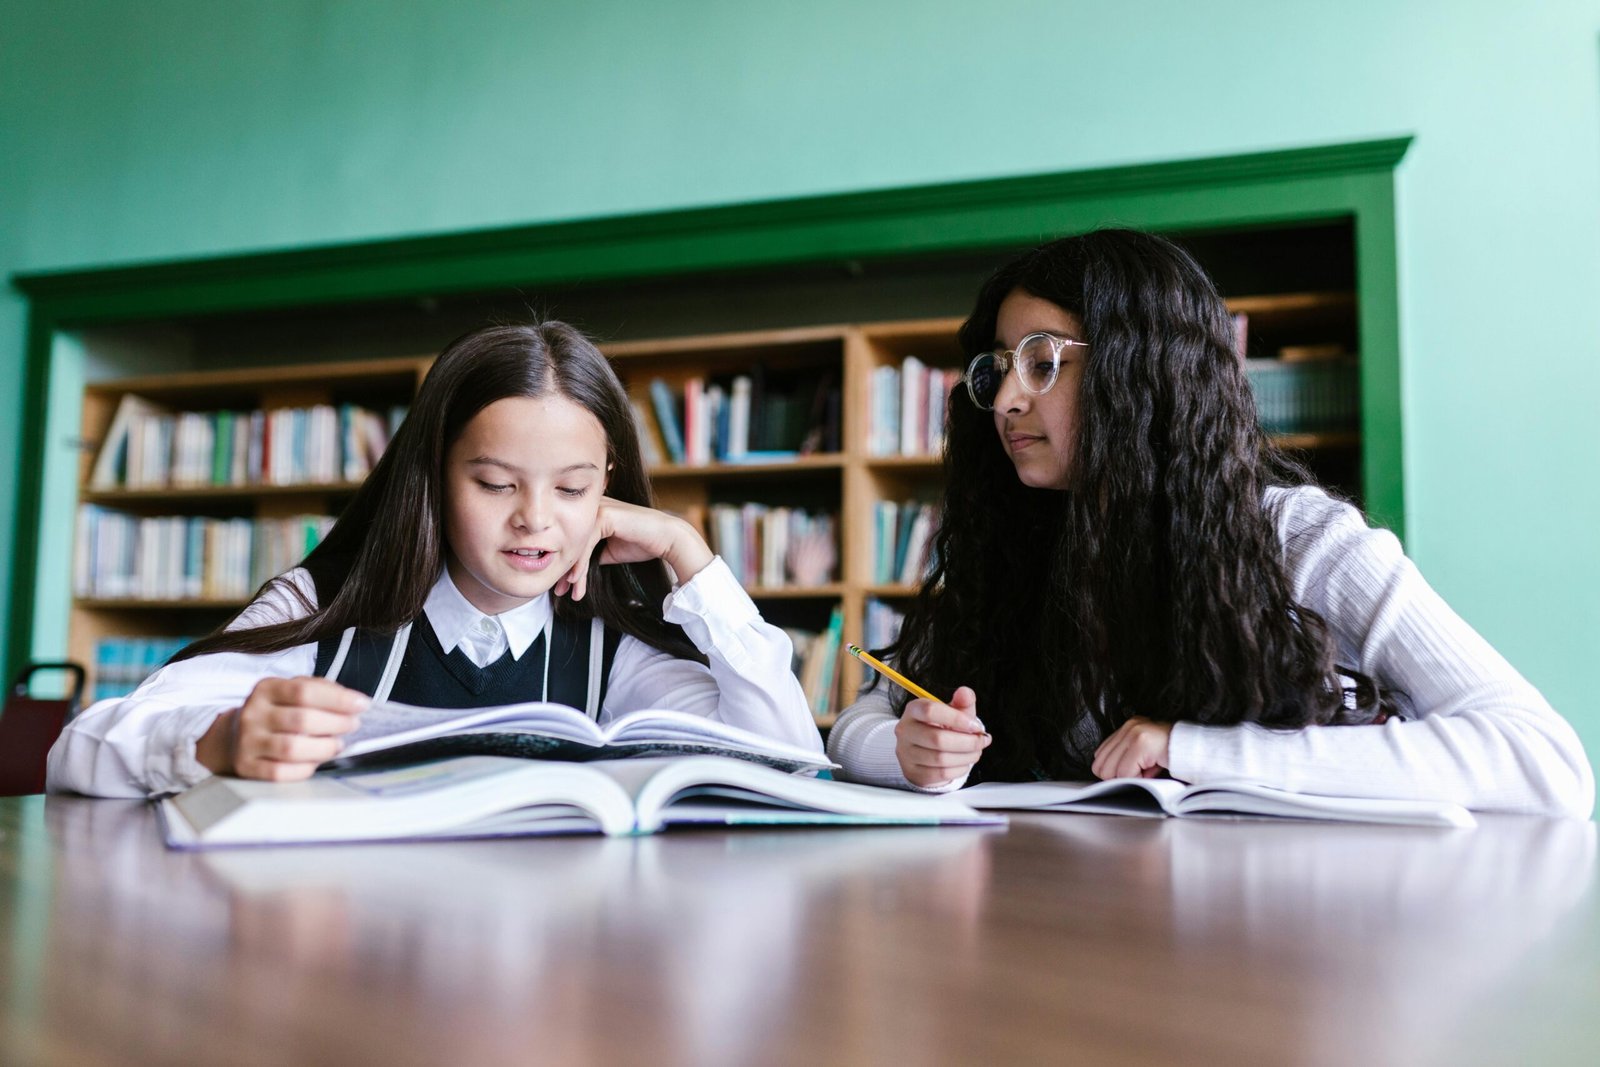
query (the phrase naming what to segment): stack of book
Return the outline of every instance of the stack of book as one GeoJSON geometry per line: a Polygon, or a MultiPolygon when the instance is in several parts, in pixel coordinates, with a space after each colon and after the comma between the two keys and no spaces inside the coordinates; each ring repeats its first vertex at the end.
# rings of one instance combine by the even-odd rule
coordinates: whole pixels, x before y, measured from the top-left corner
{"type": "Polygon", "coordinates": [[[882,650],[897,642],[906,614],[878,598],[868,598],[865,604],[863,635],[863,645],[869,650],[882,650]]]}
{"type": "Polygon", "coordinates": [[[221,519],[193,516],[139,517],[91,505],[80,506],[74,560],[74,593],[80,597],[115,599],[130,598],[156,600],[240,600],[249,597],[262,583],[299,563],[318,544],[334,521],[330,515],[310,515],[281,519],[221,519]]]}
{"type": "Polygon", "coordinates": [[[743,586],[773,588],[822,584],[833,580],[833,568],[823,571],[794,564],[802,547],[822,550],[829,561],[837,559],[837,521],[833,515],[811,513],[801,509],[748,503],[740,505],[713,504],[707,510],[708,539],[712,550],[720,555],[743,586]]]}
{"type": "Polygon", "coordinates": [[[1342,355],[1329,358],[1305,359],[1247,359],[1246,369],[1257,404],[1262,428],[1270,433],[1303,433],[1351,430],[1360,426],[1359,362],[1354,357],[1342,355]]]}
{"type": "Polygon", "coordinates": [[[943,449],[946,404],[949,392],[960,379],[960,370],[930,367],[913,354],[905,357],[899,366],[889,365],[876,368],[872,373],[869,390],[869,412],[868,453],[874,455],[939,455],[943,449]]]}
{"type": "Polygon", "coordinates": [[[937,507],[931,503],[880,501],[875,504],[873,539],[873,581],[878,584],[915,584],[921,581],[932,563],[932,537],[935,530],[937,507]]]}
{"type": "Polygon", "coordinates": [[[793,645],[792,669],[799,680],[808,704],[816,718],[821,719],[838,711],[835,700],[839,667],[839,655],[843,637],[843,609],[837,605],[832,610],[827,626],[820,632],[794,628],[784,628],[793,645]]]}
{"type": "Polygon", "coordinates": [[[832,375],[825,373],[813,380],[783,384],[770,380],[759,368],[751,374],[719,379],[691,376],[677,393],[664,379],[651,380],[648,404],[637,398],[632,404],[646,462],[703,465],[715,462],[776,462],[802,454],[838,452],[840,445],[840,388],[832,375]]]}
{"type": "Polygon", "coordinates": [[[92,702],[127,695],[175,654],[194,639],[186,637],[118,637],[101,638],[95,644],[92,702]]]}
{"type": "Polygon", "coordinates": [[[404,406],[381,412],[348,404],[247,411],[171,412],[133,394],[123,395],[89,478],[92,489],[319,484],[361,480],[373,467],[406,414],[404,406]]]}

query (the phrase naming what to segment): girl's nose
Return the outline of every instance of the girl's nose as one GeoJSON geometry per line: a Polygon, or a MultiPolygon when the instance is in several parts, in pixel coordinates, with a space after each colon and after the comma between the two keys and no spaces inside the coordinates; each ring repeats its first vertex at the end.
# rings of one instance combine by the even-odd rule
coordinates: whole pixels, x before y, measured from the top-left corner
{"type": "Polygon", "coordinates": [[[1031,395],[1021,387],[1018,373],[1014,367],[1009,367],[1002,379],[995,399],[994,410],[1008,413],[1015,412],[1019,413],[1026,412],[1031,405],[1031,395]]]}
{"type": "Polygon", "coordinates": [[[541,530],[549,526],[549,501],[546,494],[535,492],[520,497],[520,505],[513,514],[512,519],[514,525],[520,529],[541,530]]]}

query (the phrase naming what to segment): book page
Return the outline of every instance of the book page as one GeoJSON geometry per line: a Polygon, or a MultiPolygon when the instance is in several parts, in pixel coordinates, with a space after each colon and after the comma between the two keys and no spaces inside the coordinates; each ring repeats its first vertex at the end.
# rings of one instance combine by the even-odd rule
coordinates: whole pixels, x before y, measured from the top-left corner
{"type": "Polygon", "coordinates": [[[967,803],[978,809],[1053,810],[1138,815],[1177,814],[1175,806],[1189,788],[1181,782],[1170,779],[1125,778],[1088,782],[1046,782],[984,783],[959,790],[957,795],[967,803]]]}
{"type": "Polygon", "coordinates": [[[475,756],[396,769],[377,771],[323,771],[305,782],[273,783],[216,776],[162,804],[167,808],[170,844],[183,847],[230,844],[297,843],[569,831],[579,824],[608,833],[627,833],[633,826],[632,803],[614,781],[579,764],[543,763],[475,756]]]}
{"type": "MultiPolygon", "coordinates": [[[[538,702],[481,709],[432,709],[391,702],[374,703],[361,715],[358,729],[347,736],[341,759],[450,735],[535,733],[550,740],[548,744],[529,742],[530,752],[514,751],[491,754],[541,755],[561,747],[561,741],[594,749],[605,743],[601,731],[583,713],[562,705],[538,702]]],[[[475,744],[472,751],[488,751],[480,744],[475,744]]],[[[514,742],[507,742],[513,748],[520,747],[514,742]]]]}
{"type": "Polygon", "coordinates": [[[735,825],[773,822],[958,824],[965,823],[990,824],[1004,821],[996,817],[983,815],[950,796],[921,794],[786,773],[739,759],[719,756],[690,756],[677,758],[598,761],[589,765],[615,779],[634,800],[638,830],[647,833],[678,822],[735,825]]]}
{"type": "Polygon", "coordinates": [[[358,729],[348,736],[335,765],[347,765],[352,761],[416,761],[475,754],[509,756],[528,759],[586,761],[601,758],[703,754],[729,755],[788,771],[833,766],[822,753],[781,742],[700,716],[676,711],[648,710],[629,713],[602,729],[576,709],[557,704],[537,702],[482,709],[430,709],[393,702],[374,703],[361,717],[358,729]]]}
{"type": "Polygon", "coordinates": [[[699,715],[669,710],[643,710],[626,714],[602,730],[607,738],[607,758],[649,753],[668,755],[718,754],[731,755],[784,770],[832,767],[822,753],[776,740],[699,715]]]}
{"type": "Polygon", "coordinates": [[[1476,826],[1476,820],[1463,806],[1446,801],[1325,796],[1292,792],[1250,782],[1229,782],[1190,787],[1179,805],[1179,814],[1230,813],[1341,821],[1465,827],[1476,826]]]}

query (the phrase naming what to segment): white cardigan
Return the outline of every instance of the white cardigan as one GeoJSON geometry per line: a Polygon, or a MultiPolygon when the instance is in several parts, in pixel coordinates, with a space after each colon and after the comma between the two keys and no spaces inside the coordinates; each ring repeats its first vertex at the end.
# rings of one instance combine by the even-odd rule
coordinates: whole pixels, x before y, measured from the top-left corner
{"type": "MultiPolygon", "coordinates": [[[[1314,727],[1283,732],[1249,724],[1213,727],[1178,722],[1170,733],[1168,770],[1174,778],[1191,783],[1244,779],[1302,792],[1371,797],[1448,799],[1475,809],[1588,817],[1594,805],[1594,775],[1575,731],[1490,645],[1450,609],[1419,573],[1391,532],[1369,528],[1358,510],[1314,487],[1268,490],[1264,503],[1274,517],[1296,600],[1325,618],[1338,642],[1338,659],[1408,697],[1407,719],[1370,726],[1314,727]]],[[[828,751],[850,780],[909,788],[894,754],[894,717],[886,684],[881,683],[845,710],[829,736],[828,751]]]]}

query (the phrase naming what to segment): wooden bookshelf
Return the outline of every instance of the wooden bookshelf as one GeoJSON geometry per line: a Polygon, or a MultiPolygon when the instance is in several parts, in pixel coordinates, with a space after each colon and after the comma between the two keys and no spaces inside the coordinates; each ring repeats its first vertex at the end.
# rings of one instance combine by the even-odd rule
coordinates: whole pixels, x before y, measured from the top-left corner
{"type": "MultiPolygon", "coordinates": [[[[839,450],[765,462],[658,463],[649,470],[660,504],[668,509],[702,517],[712,504],[754,501],[834,513],[839,535],[837,566],[825,585],[749,588],[766,616],[777,624],[819,630],[836,604],[842,611],[845,641],[860,641],[867,600],[874,597],[903,608],[917,586],[874,581],[873,538],[874,509],[880,501],[934,501],[941,489],[942,463],[939,455],[871,455],[869,390],[872,373],[914,355],[931,367],[959,370],[965,362],[956,340],[957,318],[933,318],[635,340],[603,345],[634,400],[650,408],[650,382],[660,379],[677,397],[692,377],[725,379],[761,367],[771,383],[837,381],[839,392],[839,450]]],[[[94,459],[121,396],[130,392],[174,410],[267,409],[343,401],[392,403],[410,400],[432,360],[427,356],[149,375],[91,384],[84,393],[82,435],[87,447],[80,466],[79,501],[138,514],[267,518],[321,509],[333,515],[360,482],[307,485],[235,485],[186,488],[89,488],[94,459]]],[[[104,637],[200,634],[243,606],[237,598],[198,600],[85,597],[73,601],[69,653],[93,671],[95,641],[104,637]]],[[[1354,296],[1348,292],[1304,292],[1229,300],[1230,309],[1248,314],[1252,338],[1272,345],[1352,340],[1356,337],[1354,296]]],[[[1361,434],[1353,430],[1279,436],[1282,445],[1311,456],[1360,454],[1361,434]]],[[[833,709],[847,703],[862,679],[858,662],[839,655],[833,709]]]]}
{"type": "MultiPolygon", "coordinates": [[[[79,470],[79,502],[135,515],[267,519],[309,514],[335,514],[360,483],[340,480],[305,484],[249,484],[97,488],[90,485],[93,466],[110,429],[118,402],[130,393],[172,411],[273,410],[331,403],[410,403],[432,357],[399,357],[253,368],[232,368],[124,378],[87,385],[83,398],[80,436],[84,444],[79,470]]],[[[96,642],[105,637],[200,636],[226,620],[248,601],[239,597],[138,598],[134,597],[74,596],[69,619],[69,656],[87,667],[93,693],[96,642]]]]}

